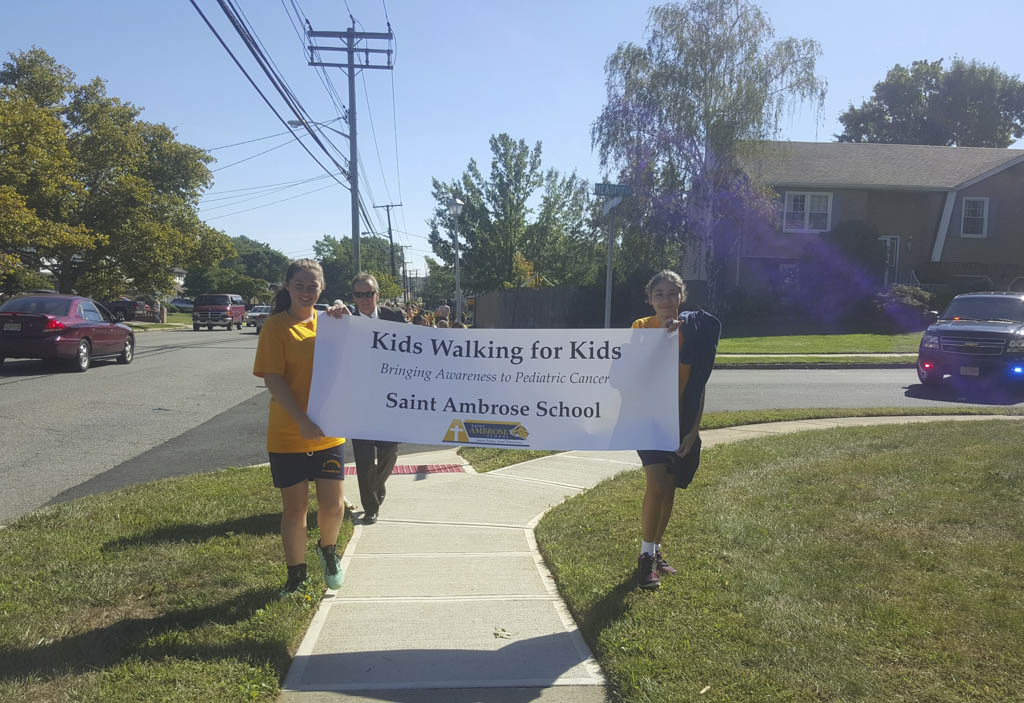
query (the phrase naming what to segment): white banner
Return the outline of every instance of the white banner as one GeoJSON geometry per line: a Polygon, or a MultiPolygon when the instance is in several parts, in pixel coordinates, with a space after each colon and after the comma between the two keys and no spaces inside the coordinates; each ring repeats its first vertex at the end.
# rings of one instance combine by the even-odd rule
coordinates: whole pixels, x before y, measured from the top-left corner
{"type": "Polygon", "coordinates": [[[545,449],[676,449],[678,445],[678,338],[662,330],[600,329],[543,330],[442,329],[352,316],[336,319],[320,315],[308,415],[330,436],[418,443],[545,449]]]}

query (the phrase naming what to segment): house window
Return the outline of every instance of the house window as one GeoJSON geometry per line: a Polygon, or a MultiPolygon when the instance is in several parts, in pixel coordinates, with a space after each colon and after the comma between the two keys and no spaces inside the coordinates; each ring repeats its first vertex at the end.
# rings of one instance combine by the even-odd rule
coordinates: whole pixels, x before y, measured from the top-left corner
{"type": "Polygon", "coordinates": [[[962,223],[962,227],[961,232],[963,237],[976,237],[980,238],[987,237],[988,198],[964,198],[963,202],[962,223]]]}
{"type": "Polygon", "coordinates": [[[832,193],[786,192],[785,197],[784,232],[823,232],[830,230],[832,193]]]}

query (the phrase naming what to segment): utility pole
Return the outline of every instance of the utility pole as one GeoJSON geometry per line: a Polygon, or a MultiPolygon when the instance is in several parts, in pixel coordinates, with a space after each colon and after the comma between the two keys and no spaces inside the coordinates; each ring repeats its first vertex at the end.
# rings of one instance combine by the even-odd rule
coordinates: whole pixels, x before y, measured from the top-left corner
{"type": "Polygon", "coordinates": [[[409,284],[407,264],[407,258],[404,253],[404,249],[411,248],[411,245],[400,245],[400,248],[403,250],[402,255],[403,281],[404,302],[408,303],[410,299],[409,290],[409,284]]]}
{"type": "Polygon", "coordinates": [[[354,18],[351,25],[346,31],[315,31],[307,24],[307,40],[320,39],[334,39],[343,41],[343,46],[324,46],[309,44],[310,57],[308,65],[313,66],[342,68],[347,70],[349,99],[348,108],[348,121],[350,142],[349,175],[351,202],[351,229],[353,241],[353,254],[356,271],[361,271],[359,243],[359,220],[360,214],[358,180],[357,121],[355,91],[355,77],[358,69],[375,69],[392,70],[392,49],[372,49],[365,46],[357,47],[357,42],[372,40],[386,40],[390,43],[394,39],[389,22],[387,33],[356,32],[354,18]],[[343,63],[325,62],[316,60],[318,51],[343,51],[347,53],[347,62],[343,63]],[[374,65],[370,63],[371,54],[387,54],[387,65],[374,65]],[[363,60],[357,63],[357,56],[363,60]]]}
{"type": "Polygon", "coordinates": [[[397,204],[392,204],[373,206],[376,209],[386,208],[388,224],[388,233],[390,245],[391,263],[391,276],[397,280],[394,250],[394,246],[392,234],[392,229],[390,213],[391,208],[396,207],[402,207],[401,203],[397,204]]]}

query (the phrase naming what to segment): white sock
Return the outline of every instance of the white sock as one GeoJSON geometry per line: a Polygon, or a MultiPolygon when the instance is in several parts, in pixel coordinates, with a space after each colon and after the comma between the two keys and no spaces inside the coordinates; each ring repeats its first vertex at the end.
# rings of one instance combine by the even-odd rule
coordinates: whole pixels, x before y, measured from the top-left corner
{"type": "Polygon", "coordinates": [[[655,543],[654,546],[655,551],[654,553],[656,554],[661,552],[661,544],[659,543],[655,543]]]}
{"type": "Polygon", "coordinates": [[[641,552],[653,556],[655,552],[655,542],[642,541],[641,552]]]}

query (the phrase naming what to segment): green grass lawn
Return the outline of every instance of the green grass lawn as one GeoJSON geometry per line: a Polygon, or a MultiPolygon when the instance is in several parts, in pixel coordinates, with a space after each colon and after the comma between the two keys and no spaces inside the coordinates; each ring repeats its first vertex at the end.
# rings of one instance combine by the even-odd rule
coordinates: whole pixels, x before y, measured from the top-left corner
{"type": "MultiPolygon", "coordinates": [[[[955,406],[957,407],[936,407],[818,408],[713,412],[705,413],[702,419],[701,430],[714,429],[750,424],[825,418],[942,415],[968,415],[1003,414],[1024,416],[1024,408],[955,406]]],[[[479,473],[487,472],[558,452],[554,451],[464,447],[458,449],[458,454],[468,461],[479,473]]]]}
{"type": "MultiPolygon", "coordinates": [[[[279,602],[276,594],[286,578],[279,532],[281,504],[265,466],[162,481],[47,508],[19,520],[0,532],[0,701],[165,702],[273,701],[322,591],[323,583],[311,533],[307,558],[313,578],[308,591],[279,602]]],[[[340,552],[351,535],[352,525],[346,521],[339,543],[340,552]]]]}
{"type": "Polygon", "coordinates": [[[770,354],[785,353],[789,354],[856,353],[917,353],[923,332],[889,335],[877,334],[795,335],[791,336],[722,338],[717,349],[720,354],[738,353],[755,354],[770,354]]]}
{"type": "Polygon", "coordinates": [[[626,473],[554,508],[536,529],[541,550],[586,638],[607,675],[614,700],[624,703],[716,700],[737,702],[814,701],[943,702],[1020,700],[1024,679],[1024,460],[1021,424],[1000,421],[863,428],[805,433],[720,446],[706,452],[694,485],[677,494],[675,514],[664,540],[666,554],[679,571],[653,593],[633,588],[643,481],[640,471],[626,473]]]}

